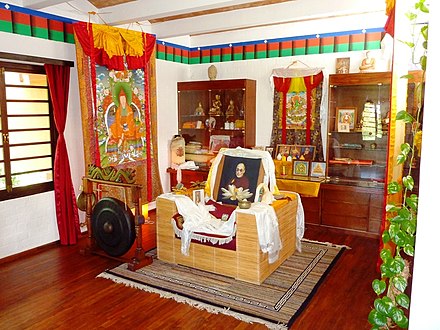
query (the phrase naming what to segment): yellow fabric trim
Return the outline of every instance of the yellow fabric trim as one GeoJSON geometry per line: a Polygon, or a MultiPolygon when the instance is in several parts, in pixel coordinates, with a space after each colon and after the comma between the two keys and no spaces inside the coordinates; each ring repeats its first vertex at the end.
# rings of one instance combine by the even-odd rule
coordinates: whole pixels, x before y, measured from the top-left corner
{"type": "Polygon", "coordinates": [[[282,191],[291,191],[299,193],[301,195],[309,197],[317,197],[319,193],[320,187],[320,182],[308,181],[281,179],[277,178],[277,184],[278,188],[282,191]]]}
{"type": "Polygon", "coordinates": [[[144,52],[144,46],[141,32],[134,31],[102,25],[93,24],[93,29],[94,47],[96,48],[103,49],[107,53],[109,57],[126,55],[133,56],[142,56],[144,52]]]}
{"type": "Polygon", "coordinates": [[[291,83],[288,91],[289,93],[294,92],[302,92],[307,90],[303,77],[294,77],[296,78],[291,78],[291,83]]]}

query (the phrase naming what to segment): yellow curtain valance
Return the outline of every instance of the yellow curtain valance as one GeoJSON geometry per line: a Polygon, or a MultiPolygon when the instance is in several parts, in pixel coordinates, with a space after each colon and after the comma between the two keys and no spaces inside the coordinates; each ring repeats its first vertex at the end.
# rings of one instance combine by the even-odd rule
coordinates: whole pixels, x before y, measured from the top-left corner
{"type": "Polygon", "coordinates": [[[142,56],[144,52],[143,38],[141,32],[107,26],[108,25],[93,25],[93,32],[94,48],[103,49],[107,54],[109,58],[116,56],[122,56],[126,55],[131,56],[142,56]]]}

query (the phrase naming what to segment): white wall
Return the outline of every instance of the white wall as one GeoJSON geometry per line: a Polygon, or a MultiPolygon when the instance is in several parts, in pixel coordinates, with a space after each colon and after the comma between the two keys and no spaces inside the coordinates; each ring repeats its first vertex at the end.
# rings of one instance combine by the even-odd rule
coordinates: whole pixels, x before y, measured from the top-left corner
{"type": "MultiPolygon", "coordinates": [[[[440,45],[432,41],[428,45],[428,56],[423,124],[423,141],[421,163],[419,204],[417,230],[417,237],[415,254],[411,300],[410,330],[431,330],[440,329],[440,320],[436,298],[440,296],[440,288],[438,281],[440,269],[438,253],[438,247],[440,228],[439,214],[437,208],[439,197],[438,190],[440,186],[440,177],[438,173],[438,141],[440,141],[440,132],[439,128],[440,118],[438,103],[438,74],[440,67],[438,60],[440,56],[440,45]]],[[[440,36],[440,2],[431,0],[429,26],[429,40],[438,40],[440,36]]]]}
{"type": "MultiPolygon", "coordinates": [[[[53,191],[27,197],[0,202],[0,258],[19,253],[52,242],[57,241],[59,237],[56,220],[56,215],[53,191]]],[[[82,133],[80,115],[78,81],[76,67],[71,69],[71,85],[69,97],[69,107],[65,135],[68,150],[74,188],[77,194],[81,182],[81,178],[84,172],[82,141],[82,133]]],[[[75,61],[75,45],[8,33],[0,32],[0,52],[34,56],[48,58],[75,61]]]]}
{"type": "Polygon", "coordinates": [[[165,192],[169,191],[169,176],[166,170],[171,165],[169,148],[172,137],[178,133],[177,98],[177,82],[187,80],[189,75],[189,65],[161,60],[156,60],[157,78],[157,98],[158,102],[157,106],[158,144],[158,158],[161,183],[165,192]]]}

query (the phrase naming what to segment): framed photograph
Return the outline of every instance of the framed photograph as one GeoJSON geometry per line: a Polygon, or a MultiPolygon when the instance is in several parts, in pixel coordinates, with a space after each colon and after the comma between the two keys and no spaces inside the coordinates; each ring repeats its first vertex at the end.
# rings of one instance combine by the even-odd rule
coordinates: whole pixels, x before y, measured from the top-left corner
{"type": "Polygon", "coordinates": [[[209,150],[212,153],[216,153],[222,148],[228,148],[230,145],[230,136],[228,135],[211,135],[210,139],[209,150]]]}
{"type": "Polygon", "coordinates": [[[193,190],[193,200],[195,204],[199,204],[200,203],[204,204],[204,190],[202,189],[195,189],[197,190],[193,190]]]}
{"type": "Polygon", "coordinates": [[[325,177],[326,175],[326,163],[324,162],[312,162],[311,165],[310,172],[310,176],[315,177],[325,177]]]}
{"type": "Polygon", "coordinates": [[[293,175],[304,176],[309,176],[309,162],[307,161],[297,160],[293,162],[293,175]]]}
{"type": "Polygon", "coordinates": [[[293,160],[298,159],[296,160],[310,161],[314,161],[315,157],[316,149],[316,147],[312,145],[296,145],[291,149],[293,160]]]}
{"type": "Polygon", "coordinates": [[[340,107],[336,108],[336,114],[337,124],[335,128],[339,131],[339,127],[345,128],[345,126],[343,125],[338,125],[341,124],[348,124],[349,128],[349,130],[354,130],[356,123],[356,115],[357,109],[354,107],[340,107]]]}
{"type": "Polygon", "coordinates": [[[349,73],[350,65],[350,58],[348,57],[344,58],[337,58],[336,61],[336,73],[339,74],[345,74],[349,73]]]}
{"type": "Polygon", "coordinates": [[[253,202],[256,196],[256,190],[258,185],[263,181],[264,175],[264,171],[261,159],[259,158],[249,158],[224,155],[219,165],[216,178],[216,182],[213,189],[214,193],[213,198],[226,204],[237,205],[237,199],[231,199],[224,195],[222,188],[229,190],[229,186],[235,186],[235,188],[242,188],[242,190],[247,190],[253,195],[247,200],[253,202]]]}
{"type": "Polygon", "coordinates": [[[282,156],[288,157],[291,152],[291,147],[292,149],[293,145],[282,144],[278,144],[276,150],[275,158],[279,153],[282,156]]]}

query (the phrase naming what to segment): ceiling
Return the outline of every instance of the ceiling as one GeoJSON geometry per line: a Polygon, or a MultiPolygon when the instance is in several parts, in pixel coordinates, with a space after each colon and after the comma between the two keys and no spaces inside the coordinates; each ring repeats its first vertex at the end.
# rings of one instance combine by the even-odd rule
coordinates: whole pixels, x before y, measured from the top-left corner
{"type": "Polygon", "coordinates": [[[239,30],[260,29],[269,26],[299,22],[316,22],[322,19],[371,13],[373,14],[384,13],[385,7],[385,0],[356,1],[352,0],[325,1],[319,0],[87,0],[74,0],[70,1],[50,0],[16,0],[15,4],[24,7],[79,20],[116,26],[129,26],[154,34],[159,38],[166,38],[182,36],[195,36],[239,30]]]}

